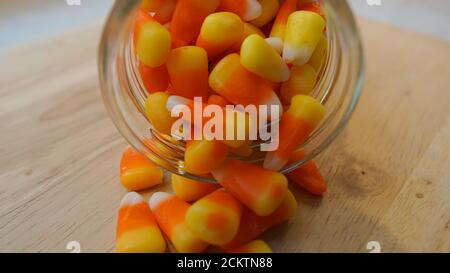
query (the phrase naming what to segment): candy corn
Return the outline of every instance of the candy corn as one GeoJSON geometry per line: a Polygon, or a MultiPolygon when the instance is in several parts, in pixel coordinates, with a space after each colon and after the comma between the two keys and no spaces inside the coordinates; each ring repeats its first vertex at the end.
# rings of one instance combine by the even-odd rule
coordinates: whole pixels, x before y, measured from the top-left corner
{"type": "Polygon", "coordinates": [[[234,239],[230,242],[226,244],[221,246],[221,248],[231,250],[229,249],[234,249],[250,242],[256,238],[269,229],[287,220],[292,217],[295,213],[297,209],[297,202],[293,194],[288,190],[282,202],[278,208],[271,214],[267,216],[263,217],[257,215],[250,210],[244,208],[239,229],[234,239]]]}
{"type": "Polygon", "coordinates": [[[204,20],[208,15],[213,13],[219,7],[220,0],[179,0],[176,5],[172,18],[171,25],[171,30],[174,46],[177,47],[185,46],[193,43],[200,32],[201,27],[204,20]]]}
{"type": "Polygon", "coordinates": [[[260,240],[255,240],[245,245],[229,251],[227,252],[232,253],[272,253],[272,251],[270,247],[264,241],[260,240]]]}
{"type": "Polygon", "coordinates": [[[213,59],[227,50],[241,39],[244,31],[244,25],[239,16],[230,12],[218,12],[210,15],[206,18],[202,26],[196,45],[205,49],[210,59],[213,59]]]}
{"type": "Polygon", "coordinates": [[[255,19],[259,17],[262,13],[262,7],[260,3],[256,0],[221,0],[220,3],[219,10],[232,12],[238,15],[245,21],[250,21],[255,19]]]}
{"type": "Polygon", "coordinates": [[[120,179],[123,186],[127,189],[131,191],[137,191],[147,189],[163,182],[163,173],[161,169],[155,165],[144,156],[132,148],[130,147],[124,151],[120,164],[120,179]]]}
{"type": "Polygon", "coordinates": [[[291,71],[291,75],[290,79],[282,84],[280,93],[282,98],[282,102],[285,104],[290,104],[292,98],[296,95],[309,95],[315,86],[317,81],[317,74],[315,69],[310,65],[306,64],[302,66],[292,66],[291,71]]]}
{"type": "Polygon", "coordinates": [[[165,4],[168,1],[166,0],[143,0],[140,7],[148,12],[156,12],[162,8],[165,4]]]}
{"type": "Polygon", "coordinates": [[[158,92],[152,94],[147,97],[145,108],[147,117],[155,129],[162,134],[171,135],[171,128],[176,119],[171,116],[171,112],[165,107],[168,99],[169,99],[169,94],[162,92],[158,92]]]}
{"type": "Polygon", "coordinates": [[[147,11],[142,8],[139,8],[136,12],[135,18],[134,21],[134,27],[133,36],[134,46],[136,49],[138,41],[141,28],[143,24],[150,22],[154,22],[155,20],[147,11]]]}
{"type": "Polygon", "coordinates": [[[235,236],[238,230],[242,212],[242,206],[233,196],[223,189],[219,189],[194,203],[188,210],[186,217],[186,222],[189,227],[198,237],[207,242],[214,245],[222,245],[231,241],[235,236]]]}
{"type": "MultiPolygon", "coordinates": [[[[310,193],[314,195],[320,195],[324,194],[327,190],[327,185],[316,164],[314,161],[309,161],[304,164],[297,169],[286,175],[289,179],[310,193]]],[[[299,151],[294,152],[290,159],[290,163],[298,162],[304,158],[304,152],[301,150],[297,150],[299,151]]]]}
{"type": "Polygon", "coordinates": [[[282,105],[276,93],[271,89],[271,85],[243,67],[238,54],[230,54],[221,60],[212,71],[209,78],[210,87],[216,92],[234,104],[240,104],[245,106],[250,105],[274,105],[278,106],[282,113],[282,105]]]}
{"type": "Polygon", "coordinates": [[[169,85],[169,76],[165,65],[158,67],[153,68],[147,66],[140,62],[139,66],[139,70],[143,84],[146,89],[150,94],[156,92],[162,91],[166,91],[169,85]]]}
{"type": "Polygon", "coordinates": [[[283,4],[281,6],[279,10],[274,23],[271,30],[270,37],[275,37],[284,40],[286,27],[289,15],[294,12],[295,12],[297,8],[297,4],[298,0],[285,0],[283,4]]]}
{"type": "Polygon", "coordinates": [[[323,118],[325,114],[324,107],[316,100],[311,97],[302,95],[297,95],[292,98],[291,105],[288,111],[285,112],[281,118],[279,133],[279,146],[276,151],[267,153],[264,163],[265,168],[277,171],[281,169],[287,163],[293,152],[299,146],[304,143],[323,118]]]}
{"type": "Polygon", "coordinates": [[[172,85],[172,93],[188,98],[202,97],[206,100],[209,94],[208,77],[208,58],[205,50],[199,47],[193,46],[187,46],[175,49],[171,51],[167,61],[167,67],[172,85]]]}
{"type": "Polygon", "coordinates": [[[190,230],[185,222],[185,217],[190,205],[174,195],[162,192],[158,192],[153,194],[149,201],[150,207],[154,215],[159,226],[172,243],[178,252],[186,253],[195,252],[201,252],[207,247],[207,243],[203,241],[190,230]]]}
{"type": "Polygon", "coordinates": [[[274,48],[270,45],[261,37],[255,34],[253,34],[246,38],[242,44],[240,60],[242,65],[247,69],[257,75],[272,82],[283,82],[289,79],[290,75],[289,67],[284,62],[281,57],[274,48]]]}
{"type": "Polygon", "coordinates": [[[299,66],[306,64],[309,60],[323,34],[325,27],[325,21],[318,13],[307,11],[296,11],[289,16],[285,34],[283,55],[283,59],[288,63],[293,63],[299,66]]]}
{"type": "Polygon", "coordinates": [[[148,205],[138,193],[134,192],[130,192],[124,196],[121,202],[118,214],[118,218],[116,236],[116,251],[122,253],[163,253],[166,247],[165,242],[152,213],[148,205]]]}
{"type": "Polygon", "coordinates": [[[170,34],[167,29],[157,22],[153,21],[151,22],[147,22],[141,25],[139,30],[136,49],[139,60],[144,64],[149,67],[159,67],[163,65],[166,61],[169,55],[171,48],[171,38],[170,34]]]}
{"type": "Polygon", "coordinates": [[[226,145],[219,141],[213,140],[192,140],[187,143],[186,147],[185,156],[185,160],[186,170],[191,173],[199,175],[203,175],[208,174],[214,169],[222,163],[226,158],[228,153],[228,149],[226,145]]]}
{"type": "Polygon", "coordinates": [[[259,4],[260,3],[262,7],[262,11],[260,16],[250,22],[257,27],[261,27],[265,25],[271,21],[276,15],[279,8],[279,0],[259,0],[259,4]]]}
{"type": "Polygon", "coordinates": [[[202,182],[200,182],[193,180],[174,174],[171,175],[172,188],[176,196],[185,201],[190,202],[195,201],[216,190],[221,187],[217,184],[202,182]]]}
{"type": "Polygon", "coordinates": [[[229,51],[231,53],[239,53],[243,42],[247,37],[253,34],[256,34],[264,38],[265,36],[263,32],[257,27],[256,27],[249,23],[244,23],[244,29],[242,37],[239,40],[239,41],[234,44],[229,51]]]}
{"type": "Polygon", "coordinates": [[[279,173],[264,169],[259,166],[237,160],[228,160],[218,168],[212,170],[212,174],[219,183],[241,202],[259,216],[265,216],[269,215],[275,211],[283,200],[287,191],[287,180],[285,176],[279,173]]]}

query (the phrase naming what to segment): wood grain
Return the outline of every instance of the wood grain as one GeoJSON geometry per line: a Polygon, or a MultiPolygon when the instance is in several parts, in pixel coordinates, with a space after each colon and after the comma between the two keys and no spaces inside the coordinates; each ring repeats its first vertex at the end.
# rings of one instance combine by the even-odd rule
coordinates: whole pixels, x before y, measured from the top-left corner
{"type": "MultiPolygon", "coordinates": [[[[317,159],[330,186],[329,192],[323,199],[319,199],[295,189],[300,205],[299,211],[293,220],[263,235],[276,252],[368,252],[366,246],[368,241],[379,241],[383,251],[390,252],[450,252],[450,94],[448,90],[450,83],[450,43],[369,21],[362,21],[361,25],[368,56],[367,82],[359,107],[345,132],[317,159]]],[[[65,245],[70,241],[80,241],[83,252],[98,252],[113,251],[116,207],[125,192],[118,180],[118,167],[121,151],[127,145],[113,126],[102,104],[97,78],[96,53],[100,25],[90,25],[61,35],[26,45],[0,50],[0,252],[14,251],[25,252],[68,252],[65,245]]],[[[171,188],[166,184],[162,189],[171,188]]]]}

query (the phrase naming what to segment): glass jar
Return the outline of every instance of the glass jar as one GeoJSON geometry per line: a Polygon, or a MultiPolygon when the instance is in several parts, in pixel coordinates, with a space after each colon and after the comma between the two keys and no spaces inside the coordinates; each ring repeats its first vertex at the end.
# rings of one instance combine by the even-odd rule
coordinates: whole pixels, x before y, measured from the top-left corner
{"type": "MultiPolygon", "coordinates": [[[[142,0],[117,0],[111,12],[104,28],[99,50],[99,75],[104,102],[111,117],[118,130],[131,145],[161,167],[171,172],[196,180],[214,183],[212,178],[199,176],[185,172],[184,161],[185,142],[161,134],[153,129],[145,114],[145,101],[147,93],[140,77],[136,58],[133,49],[133,41],[132,37],[134,12],[142,0]]],[[[361,93],[364,77],[364,57],[360,38],[354,17],[346,1],[338,0],[323,0],[322,3],[327,23],[326,33],[329,43],[327,57],[318,82],[311,95],[318,100],[325,106],[326,112],[325,118],[303,146],[305,157],[301,160],[283,168],[282,173],[290,172],[321,153],[339,134],[348,122],[356,106],[361,93]]],[[[256,163],[263,163],[265,153],[255,153],[253,157],[242,159],[256,163]]]]}

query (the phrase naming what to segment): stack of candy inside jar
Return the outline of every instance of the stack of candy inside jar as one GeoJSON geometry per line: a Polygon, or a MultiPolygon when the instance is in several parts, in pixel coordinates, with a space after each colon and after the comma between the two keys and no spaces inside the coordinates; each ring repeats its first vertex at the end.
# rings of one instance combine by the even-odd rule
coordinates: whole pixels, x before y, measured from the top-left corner
{"type": "Polygon", "coordinates": [[[297,162],[305,156],[300,148],[324,117],[324,107],[315,99],[309,96],[316,84],[326,56],[328,43],[324,34],[326,23],[320,6],[316,1],[300,0],[144,0],[136,14],[134,28],[134,46],[139,65],[140,76],[148,94],[146,105],[147,118],[158,132],[169,135],[175,119],[171,116],[171,108],[180,104],[192,107],[194,97],[201,97],[206,104],[224,107],[228,105],[277,105],[285,109],[279,120],[279,145],[277,150],[267,153],[263,166],[248,163],[234,158],[229,155],[248,156],[253,153],[250,141],[195,140],[187,141],[184,162],[187,171],[192,174],[213,177],[219,184],[203,183],[172,174],[171,179],[173,193],[155,192],[147,203],[137,192],[163,183],[163,172],[144,156],[129,147],[123,154],[120,172],[122,185],[129,191],[120,204],[116,238],[116,251],[121,252],[163,252],[167,250],[166,238],[178,252],[202,252],[210,246],[230,252],[256,253],[271,252],[270,247],[258,238],[263,232],[291,218],[297,209],[297,202],[288,188],[288,179],[314,195],[322,195],[327,187],[315,163],[311,161],[285,176],[278,171],[292,162],[297,162]]]}

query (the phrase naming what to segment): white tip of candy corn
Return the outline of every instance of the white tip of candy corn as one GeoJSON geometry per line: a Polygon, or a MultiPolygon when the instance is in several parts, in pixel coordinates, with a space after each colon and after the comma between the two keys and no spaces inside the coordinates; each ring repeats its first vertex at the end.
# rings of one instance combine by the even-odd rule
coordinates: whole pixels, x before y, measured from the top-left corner
{"type": "Polygon", "coordinates": [[[270,170],[277,171],[281,170],[286,164],[288,161],[289,160],[278,157],[275,153],[271,152],[267,153],[263,166],[265,168],[270,170]]]}
{"type": "Polygon", "coordinates": [[[129,192],[123,197],[120,203],[120,206],[130,205],[137,204],[143,201],[145,201],[144,200],[141,195],[135,192],[129,192]]]}
{"type": "Polygon", "coordinates": [[[153,194],[149,200],[149,205],[152,210],[153,210],[162,202],[173,196],[173,195],[168,193],[162,192],[157,192],[153,194]]]}
{"type": "Polygon", "coordinates": [[[183,105],[188,105],[190,101],[191,100],[178,96],[170,96],[167,101],[166,106],[166,108],[170,111],[172,111],[176,106],[183,105]]]}
{"type": "Polygon", "coordinates": [[[283,53],[283,60],[287,63],[293,63],[296,65],[300,66],[306,64],[310,58],[312,54],[311,50],[310,50],[306,48],[296,48],[291,46],[287,44],[284,44],[283,53]]]}
{"type": "Polygon", "coordinates": [[[247,9],[244,15],[243,14],[243,19],[246,21],[250,21],[255,19],[259,17],[262,13],[262,7],[260,3],[256,0],[247,0],[247,9]]]}
{"type": "Polygon", "coordinates": [[[277,37],[269,37],[271,38],[266,38],[265,40],[271,47],[277,51],[277,53],[281,54],[283,50],[284,44],[283,45],[283,40],[277,37]]]}

